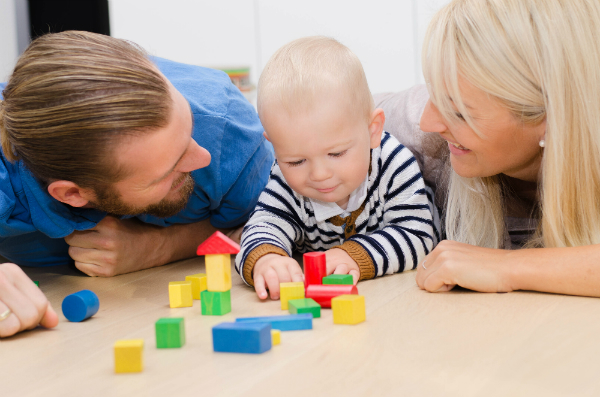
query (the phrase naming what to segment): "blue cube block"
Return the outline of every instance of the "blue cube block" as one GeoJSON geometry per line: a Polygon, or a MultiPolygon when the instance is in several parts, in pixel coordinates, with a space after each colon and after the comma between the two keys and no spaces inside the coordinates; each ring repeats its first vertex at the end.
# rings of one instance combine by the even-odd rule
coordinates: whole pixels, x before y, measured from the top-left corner
{"type": "Polygon", "coordinates": [[[96,294],[89,290],[82,290],[65,297],[62,303],[62,309],[63,313],[68,320],[72,322],[80,322],[92,316],[98,312],[99,308],[99,300],[96,294]]]}
{"type": "Polygon", "coordinates": [[[305,313],[301,314],[272,316],[258,317],[249,317],[237,318],[235,322],[252,323],[269,323],[273,329],[277,329],[281,331],[303,330],[312,329],[312,325],[313,315],[310,313],[305,313]]]}
{"type": "Polygon", "coordinates": [[[215,352],[247,353],[258,354],[262,353],[271,349],[271,325],[268,323],[222,323],[212,328],[213,338],[213,347],[215,352]]]}

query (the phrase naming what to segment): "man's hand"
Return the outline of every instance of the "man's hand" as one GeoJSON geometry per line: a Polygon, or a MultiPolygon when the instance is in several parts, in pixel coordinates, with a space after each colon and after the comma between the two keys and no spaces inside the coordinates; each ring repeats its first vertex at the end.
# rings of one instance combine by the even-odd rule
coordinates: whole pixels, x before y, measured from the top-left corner
{"type": "Polygon", "coordinates": [[[6,337],[28,329],[32,329],[39,325],[49,328],[55,327],[58,323],[58,316],[42,292],[17,265],[10,263],[0,264],[0,316],[8,314],[9,315],[0,321],[0,337],[6,337]]]}
{"type": "Polygon", "coordinates": [[[304,282],[302,270],[297,261],[289,257],[276,254],[268,254],[261,257],[255,264],[253,271],[253,276],[256,293],[260,299],[267,299],[267,289],[269,290],[271,299],[279,299],[280,295],[280,283],[289,282],[304,282]]]}
{"type": "Polygon", "coordinates": [[[360,277],[360,269],[358,265],[347,252],[341,249],[334,248],[326,251],[325,250],[327,266],[327,275],[334,274],[352,274],[354,283],[356,285],[360,277]]]}

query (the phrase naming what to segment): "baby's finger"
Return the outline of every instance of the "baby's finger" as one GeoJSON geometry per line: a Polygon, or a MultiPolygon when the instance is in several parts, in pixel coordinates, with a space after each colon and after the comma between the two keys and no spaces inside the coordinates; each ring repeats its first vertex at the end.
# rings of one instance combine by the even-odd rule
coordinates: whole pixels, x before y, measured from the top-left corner
{"type": "Polygon", "coordinates": [[[333,274],[347,274],[349,273],[349,269],[347,265],[345,264],[339,264],[334,270],[333,274]]]}
{"type": "Polygon", "coordinates": [[[358,282],[360,277],[360,272],[356,270],[352,270],[348,273],[353,276],[353,282],[355,286],[358,282]]]}
{"type": "Polygon", "coordinates": [[[264,277],[261,275],[255,275],[254,279],[255,289],[257,296],[261,299],[266,299],[268,295],[266,290],[264,277]]]}
{"type": "Polygon", "coordinates": [[[300,266],[294,263],[292,263],[288,265],[288,270],[291,276],[291,281],[294,282],[304,282],[304,276],[300,267],[300,266]]]}
{"type": "Polygon", "coordinates": [[[269,269],[264,276],[266,284],[270,294],[271,299],[275,300],[279,299],[280,294],[279,293],[279,285],[280,281],[277,273],[274,269],[269,269]]]}

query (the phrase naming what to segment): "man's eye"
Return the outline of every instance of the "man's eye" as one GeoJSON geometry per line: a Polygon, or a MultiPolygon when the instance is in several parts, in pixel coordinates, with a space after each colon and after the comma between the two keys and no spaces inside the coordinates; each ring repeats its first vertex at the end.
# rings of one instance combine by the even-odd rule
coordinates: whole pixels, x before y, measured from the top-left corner
{"type": "Polygon", "coordinates": [[[333,157],[340,157],[347,153],[347,150],[343,150],[345,151],[333,153],[329,153],[330,156],[333,157]]]}
{"type": "Polygon", "coordinates": [[[298,166],[305,162],[304,158],[303,160],[300,160],[292,162],[287,162],[288,165],[292,167],[298,166]]]}

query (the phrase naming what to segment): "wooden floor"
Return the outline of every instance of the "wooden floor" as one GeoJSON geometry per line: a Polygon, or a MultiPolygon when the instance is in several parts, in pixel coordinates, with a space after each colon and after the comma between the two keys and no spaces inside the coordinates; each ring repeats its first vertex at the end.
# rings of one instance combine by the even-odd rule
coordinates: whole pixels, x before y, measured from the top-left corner
{"type": "Polygon", "coordinates": [[[278,301],[263,302],[235,276],[232,292],[233,313],[221,317],[201,316],[198,300],[192,308],[172,309],[168,307],[168,281],[183,280],[186,275],[204,271],[203,258],[195,259],[109,279],[89,278],[67,267],[27,270],[59,311],[64,296],[82,289],[92,289],[100,298],[100,310],[94,317],[82,323],[69,323],[61,314],[59,326],[52,330],[38,329],[0,340],[0,396],[271,396],[275,397],[314,396],[600,396],[600,299],[521,292],[505,294],[483,294],[462,290],[434,295],[417,289],[412,272],[359,283],[359,293],[367,298],[367,322],[353,326],[333,325],[331,310],[323,310],[322,318],[314,320],[314,330],[282,333],[282,344],[259,356],[212,352],[211,326],[241,316],[283,314],[278,301]],[[144,372],[137,374],[114,374],[113,346],[117,339],[144,338],[144,372]],[[155,349],[154,323],[159,317],[185,317],[187,342],[182,349],[155,349]]]}

